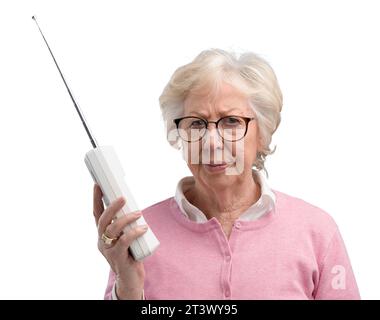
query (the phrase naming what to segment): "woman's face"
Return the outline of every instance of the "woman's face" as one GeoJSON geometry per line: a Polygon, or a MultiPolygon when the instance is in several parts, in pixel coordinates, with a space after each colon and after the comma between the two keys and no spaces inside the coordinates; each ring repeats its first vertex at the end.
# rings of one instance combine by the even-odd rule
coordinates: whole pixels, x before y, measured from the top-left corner
{"type": "MultiPolygon", "coordinates": [[[[218,133],[214,123],[210,123],[203,139],[197,142],[183,142],[185,156],[188,166],[196,180],[202,184],[216,188],[222,188],[230,186],[235,183],[239,183],[244,178],[252,176],[251,171],[256,158],[256,154],[260,147],[258,134],[257,121],[256,119],[247,123],[247,132],[244,138],[238,141],[234,142],[223,140],[218,133]]],[[[231,85],[224,83],[221,88],[217,96],[211,97],[206,94],[203,95],[190,93],[184,103],[184,116],[194,116],[202,118],[209,121],[216,121],[222,117],[234,115],[234,116],[255,117],[255,115],[248,103],[248,98],[231,85]]]]}

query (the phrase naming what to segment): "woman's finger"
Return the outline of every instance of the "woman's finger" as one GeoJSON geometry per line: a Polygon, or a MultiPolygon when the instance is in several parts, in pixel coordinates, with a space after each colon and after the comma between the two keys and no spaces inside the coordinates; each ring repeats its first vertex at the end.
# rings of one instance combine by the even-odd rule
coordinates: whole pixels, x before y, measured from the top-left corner
{"type": "Polygon", "coordinates": [[[94,185],[93,192],[93,214],[95,218],[96,224],[97,226],[100,217],[104,210],[104,207],[102,199],[103,194],[99,185],[95,183],[94,185]]]}
{"type": "Polygon", "coordinates": [[[125,227],[129,224],[141,217],[141,211],[137,211],[128,214],[116,220],[107,226],[104,233],[110,238],[118,238],[125,227]]]}
{"type": "Polygon", "coordinates": [[[136,227],[135,227],[131,229],[128,233],[122,235],[116,242],[114,248],[116,250],[121,250],[129,247],[133,241],[145,233],[148,229],[148,225],[144,225],[136,227]]]}
{"type": "Polygon", "coordinates": [[[116,213],[124,206],[125,202],[125,201],[124,197],[119,197],[119,198],[112,202],[111,203],[107,208],[101,215],[99,218],[98,223],[98,232],[100,237],[105,231],[105,230],[115,217],[116,213]]]}

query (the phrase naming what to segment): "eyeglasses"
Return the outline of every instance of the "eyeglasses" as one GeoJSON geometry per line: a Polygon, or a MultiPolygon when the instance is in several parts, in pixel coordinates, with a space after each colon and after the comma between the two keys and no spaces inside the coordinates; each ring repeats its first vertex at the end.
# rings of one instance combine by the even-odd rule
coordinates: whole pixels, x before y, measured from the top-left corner
{"type": "Polygon", "coordinates": [[[195,142],[200,140],[203,138],[210,123],[215,123],[217,131],[220,137],[224,140],[234,142],[242,139],[246,135],[248,128],[248,123],[256,118],[250,117],[234,116],[232,115],[223,117],[216,121],[209,121],[198,117],[190,116],[179,118],[173,120],[176,125],[179,136],[185,141],[190,142],[195,142]]]}

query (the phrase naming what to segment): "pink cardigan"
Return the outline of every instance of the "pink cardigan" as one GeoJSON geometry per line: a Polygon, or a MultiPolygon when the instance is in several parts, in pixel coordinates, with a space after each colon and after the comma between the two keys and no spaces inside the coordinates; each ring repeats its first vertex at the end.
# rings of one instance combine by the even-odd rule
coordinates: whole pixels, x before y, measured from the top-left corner
{"type": "MultiPolygon", "coordinates": [[[[346,250],[338,228],[331,216],[319,208],[302,200],[272,189],[276,196],[275,209],[257,220],[251,221],[236,221],[228,240],[217,219],[213,218],[204,223],[193,222],[184,216],[173,198],[169,198],[143,210],[143,215],[161,243],[155,253],[144,260],[144,266],[146,274],[144,289],[146,299],[326,299],[360,299],[359,292],[346,250]]],[[[105,294],[105,299],[110,299],[115,276],[111,270],[105,294]]]]}

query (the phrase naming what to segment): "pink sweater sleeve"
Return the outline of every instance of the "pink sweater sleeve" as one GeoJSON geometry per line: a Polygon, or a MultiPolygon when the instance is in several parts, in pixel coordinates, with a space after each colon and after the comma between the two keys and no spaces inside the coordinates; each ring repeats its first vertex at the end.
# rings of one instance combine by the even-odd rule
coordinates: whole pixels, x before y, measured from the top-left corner
{"type": "Polygon", "coordinates": [[[315,299],[326,300],[336,300],[340,299],[353,300],[360,300],[360,295],[351,265],[342,237],[338,229],[337,228],[330,242],[322,260],[320,268],[319,280],[314,295],[315,299]]]}

